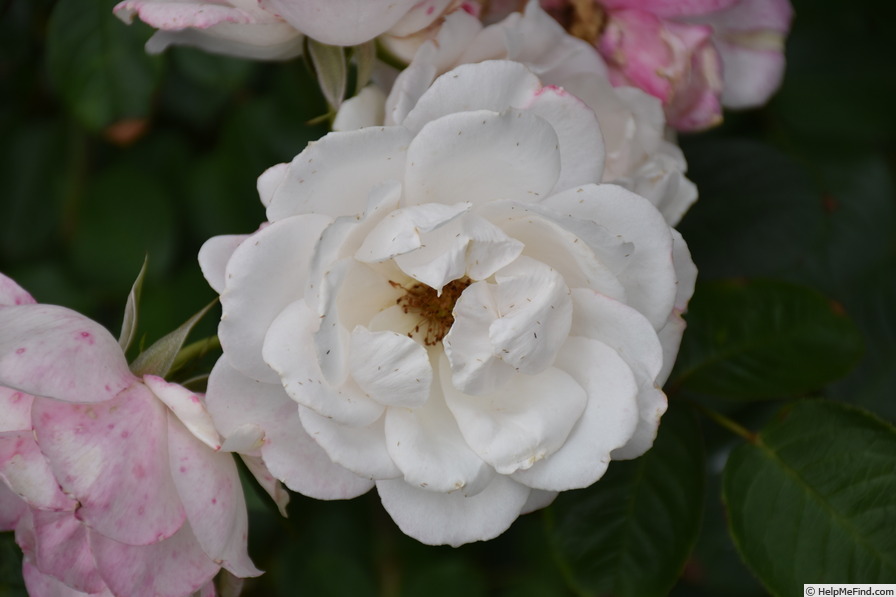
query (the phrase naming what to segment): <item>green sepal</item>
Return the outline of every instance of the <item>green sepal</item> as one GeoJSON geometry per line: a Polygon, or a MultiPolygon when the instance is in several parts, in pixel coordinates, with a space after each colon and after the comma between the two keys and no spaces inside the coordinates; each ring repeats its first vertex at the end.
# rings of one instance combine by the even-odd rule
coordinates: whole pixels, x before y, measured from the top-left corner
{"type": "Polygon", "coordinates": [[[136,335],[138,320],[138,313],[139,303],[148,263],[148,256],[146,256],[139,272],[132,286],[128,296],[125,308],[120,335],[118,340],[123,352],[127,351],[136,335]]]}
{"type": "Polygon", "coordinates": [[[160,339],[139,355],[131,364],[130,369],[136,376],[153,375],[165,377],[172,371],[188,335],[193,328],[212,307],[216,304],[218,299],[215,299],[176,329],[160,339]]]}

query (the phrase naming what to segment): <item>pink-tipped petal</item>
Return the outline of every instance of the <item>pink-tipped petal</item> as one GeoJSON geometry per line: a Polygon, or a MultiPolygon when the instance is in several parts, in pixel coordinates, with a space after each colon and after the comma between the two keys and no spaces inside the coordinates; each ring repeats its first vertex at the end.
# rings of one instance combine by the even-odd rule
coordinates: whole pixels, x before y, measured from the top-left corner
{"type": "Polygon", "coordinates": [[[50,510],[66,510],[73,511],[77,506],[77,502],[63,494],[53,474],[47,461],[35,440],[31,430],[0,433],[0,479],[4,480],[13,491],[27,501],[30,506],[50,510]]]}
{"type": "Polygon", "coordinates": [[[287,513],[286,509],[290,500],[290,496],[288,491],[283,486],[270,472],[265,465],[261,457],[250,456],[241,454],[240,456],[249,471],[277,506],[278,510],[282,516],[287,517],[287,513]]]}
{"type": "Polygon", "coordinates": [[[32,394],[70,402],[101,402],[113,397],[137,380],[131,373],[117,340],[101,325],[67,308],[49,305],[24,305],[0,309],[0,327],[3,331],[0,341],[0,384],[32,394]]]}
{"type": "Polygon", "coordinates": [[[0,432],[24,430],[29,430],[32,428],[31,417],[31,408],[34,396],[17,390],[0,386],[0,432]]]}
{"type": "Polygon", "coordinates": [[[35,299],[26,291],[14,281],[10,278],[0,273],[0,307],[30,304],[36,303],[35,299]]]}
{"type": "Polygon", "coordinates": [[[261,574],[249,558],[247,550],[248,522],[245,500],[239,477],[232,455],[212,452],[182,425],[180,421],[169,415],[168,433],[171,474],[183,504],[192,531],[208,557],[240,577],[257,576],[261,574]]]}
{"type": "Polygon", "coordinates": [[[212,419],[205,407],[203,398],[180,385],[167,382],[162,378],[151,375],[146,375],[143,380],[146,385],[160,401],[164,403],[192,434],[212,450],[218,450],[221,446],[221,441],[212,419]]]}
{"type": "Polygon", "coordinates": [[[72,588],[66,585],[52,576],[42,573],[34,564],[26,559],[23,565],[23,576],[28,594],[35,596],[70,597],[114,597],[112,593],[106,587],[100,593],[85,593],[72,588]]]}
{"type": "Polygon", "coordinates": [[[684,17],[704,14],[726,9],[736,4],[742,0],[601,0],[601,4],[606,8],[612,10],[626,8],[634,8],[650,12],[665,18],[672,17],[684,17]]]}
{"type": "Polygon", "coordinates": [[[78,517],[98,532],[120,541],[135,545],[153,543],[170,536],[183,525],[185,514],[169,471],[167,444],[167,410],[144,385],[136,384],[116,398],[99,404],[87,405],[70,405],[39,398],[34,401],[33,414],[36,438],[62,488],[80,502],[78,517]]]}
{"type": "Polygon", "coordinates": [[[183,597],[191,594],[210,581],[220,568],[218,564],[209,559],[194,535],[189,524],[185,524],[174,535],[157,543],[136,546],[118,542],[93,531],[89,533],[88,539],[100,574],[114,594],[131,597],[183,597]]]}
{"type": "Polygon", "coordinates": [[[0,532],[14,530],[20,519],[29,509],[28,505],[22,498],[12,491],[3,479],[0,479],[0,532]]]}
{"type": "Polygon", "coordinates": [[[95,562],[88,543],[88,529],[78,520],[73,512],[59,512],[43,511],[34,509],[32,513],[34,529],[34,563],[40,571],[53,577],[70,587],[86,593],[96,593],[105,589],[105,584],[97,571],[95,562]]]}

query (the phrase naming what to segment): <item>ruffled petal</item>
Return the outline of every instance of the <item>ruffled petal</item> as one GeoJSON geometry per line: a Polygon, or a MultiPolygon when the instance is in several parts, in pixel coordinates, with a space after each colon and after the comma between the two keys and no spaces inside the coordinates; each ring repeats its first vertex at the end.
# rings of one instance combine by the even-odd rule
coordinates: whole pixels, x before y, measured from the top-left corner
{"type": "Polygon", "coordinates": [[[403,127],[368,127],[357,130],[332,133],[309,145],[293,159],[285,177],[273,196],[267,210],[268,220],[275,221],[299,214],[322,214],[334,217],[361,214],[366,210],[370,190],[380,183],[389,180],[402,180],[406,154],[412,135],[403,127]]]}
{"type": "Polygon", "coordinates": [[[426,124],[445,116],[475,110],[480,110],[500,113],[512,108],[521,108],[529,104],[542,88],[542,84],[534,74],[521,63],[506,61],[488,61],[476,64],[463,64],[436,79],[428,88],[400,124],[418,134],[426,124]]]}
{"type": "Polygon", "coordinates": [[[29,506],[49,510],[65,510],[74,511],[78,504],[63,493],[37,443],[31,430],[0,433],[0,476],[16,494],[26,500],[29,506]]]}
{"type": "Polygon", "coordinates": [[[221,295],[223,315],[219,328],[219,338],[231,364],[245,374],[261,381],[275,382],[278,374],[262,359],[262,347],[266,331],[284,307],[304,294],[311,254],[322,231],[331,221],[326,216],[310,215],[296,217],[274,223],[255,233],[237,247],[227,265],[226,272],[226,289],[221,295]]]}
{"type": "Polygon", "coordinates": [[[372,332],[363,326],[358,326],[352,331],[349,362],[353,377],[362,389],[376,401],[386,406],[400,406],[410,408],[422,405],[428,398],[432,384],[433,372],[426,349],[421,345],[405,335],[390,331],[372,332]]]}
{"type": "Polygon", "coordinates": [[[502,199],[533,201],[545,196],[554,186],[560,174],[559,142],[553,128],[540,117],[511,109],[501,113],[480,110],[446,115],[425,125],[412,142],[408,150],[408,167],[405,177],[406,200],[409,204],[434,203],[452,204],[461,201],[479,204],[502,199]]]}
{"type": "Polygon", "coordinates": [[[363,478],[370,479],[386,479],[400,476],[400,472],[387,451],[386,446],[383,418],[364,426],[351,426],[340,424],[305,407],[299,407],[300,418],[305,431],[323,449],[333,462],[363,478]]]}
{"type": "Polygon", "coordinates": [[[290,499],[289,493],[283,486],[270,472],[261,457],[258,457],[241,454],[240,456],[247,468],[259,484],[271,498],[277,506],[281,516],[287,517],[287,513],[286,509],[290,499]]]}
{"type": "Polygon", "coordinates": [[[504,476],[498,475],[492,479],[491,483],[481,492],[469,497],[460,491],[449,493],[437,493],[412,486],[402,480],[377,481],[377,489],[384,507],[403,532],[423,543],[431,545],[448,544],[456,547],[469,542],[489,540],[503,533],[518,516],[527,501],[529,489],[504,476]]]}
{"type": "Polygon", "coordinates": [[[162,401],[190,432],[212,450],[219,450],[221,446],[221,441],[212,419],[205,407],[202,397],[180,385],[167,382],[158,376],[145,375],[144,382],[157,398],[162,401]]]}
{"type": "Polygon", "coordinates": [[[548,199],[545,203],[559,212],[586,220],[591,220],[614,232],[631,245],[631,252],[625,256],[624,266],[617,272],[617,277],[626,289],[625,302],[646,316],[655,329],[659,329],[665,322],[674,304],[676,288],[676,276],[672,261],[672,240],[671,229],[662,216],[649,201],[617,185],[606,184],[602,185],[590,185],[563,192],[548,199]]]}
{"type": "Polygon", "coordinates": [[[211,53],[258,60],[286,60],[302,54],[304,37],[287,24],[279,22],[236,24],[223,22],[206,29],[186,29],[175,31],[158,31],[147,41],[146,50],[148,54],[158,54],[164,51],[170,46],[189,46],[198,48],[211,53]]]}
{"type": "Polygon", "coordinates": [[[605,150],[602,135],[594,111],[579,99],[560,87],[547,86],[540,89],[525,107],[526,112],[535,114],[549,122],[558,136],[561,162],[561,173],[552,192],[558,192],[577,185],[596,183],[601,180],[605,158],[605,150]]]}
{"type": "Polygon", "coordinates": [[[185,513],[169,471],[167,445],[167,410],[144,385],[136,384],[117,397],[102,403],[89,405],[69,405],[41,398],[34,399],[33,411],[35,436],[57,480],[65,492],[79,501],[78,517],[97,532],[133,545],[144,545],[169,537],[181,527],[185,519],[185,513]]]}
{"type": "Polygon", "coordinates": [[[114,594],[138,597],[182,597],[196,591],[211,579],[220,569],[220,565],[211,560],[205,553],[193,533],[189,524],[184,524],[177,533],[167,539],[148,545],[132,545],[118,542],[93,531],[89,532],[88,538],[100,575],[114,594]]]}
{"type": "Polygon", "coordinates": [[[219,294],[223,293],[226,287],[225,269],[227,264],[236,249],[250,235],[223,235],[210,238],[201,246],[198,256],[200,268],[206,280],[215,292],[219,294]]]}
{"type": "Polygon", "coordinates": [[[88,594],[77,590],[70,587],[53,577],[43,573],[32,563],[26,559],[23,563],[23,576],[28,594],[36,596],[69,597],[114,597],[112,593],[105,587],[101,592],[88,594]]]}
{"type": "Polygon", "coordinates": [[[244,495],[232,455],[213,452],[189,432],[177,419],[169,415],[168,432],[170,469],[174,484],[181,498],[189,524],[197,540],[208,557],[239,577],[259,576],[262,572],[253,565],[247,552],[248,520],[244,495]]]}
{"type": "Polygon", "coordinates": [[[514,373],[513,367],[499,359],[489,337],[490,326],[500,317],[490,283],[482,281],[474,283],[467,287],[456,302],[453,311],[454,321],[447,335],[443,339],[444,352],[451,368],[450,379],[453,386],[464,392],[477,395],[489,392],[507,382],[514,373]]]}
{"type": "Polygon", "coordinates": [[[88,528],[76,516],[73,511],[57,512],[32,510],[34,537],[34,561],[37,568],[43,573],[51,576],[72,588],[87,593],[96,593],[104,590],[106,586],[97,570],[95,562],[88,543],[88,528]]]}
{"type": "Polygon", "coordinates": [[[489,327],[488,333],[490,342],[499,358],[519,372],[526,374],[537,374],[552,364],[557,352],[569,333],[572,315],[572,303],[564,279],[553,268],[528,257],[522,257],[496,273],[494,291],[496,308],[500,315],[489,327]]]}
{"type": "Polygon", "coordinates": [[[587,391],[587,404],[581,417],[561,448],[547,458],[535,463],[530,469],[514,473],[514,479],[531,487],[551,491],[561,491],[589,486],[603,475],[611,459],[611,451],[625,444],[633,432],[638,421],[637,384],[630,368],[614,350],[597,341],[579,337],[569,338],[558,356],[555,366],[572,376],[587,391]]]}
{"type": "MultiPolygon", "coordinates": [[[[462,393],[444,381],[442,387],[448,407],[454,415],[468,445],[500,474],[505,475],[529,468],[541,459],[549,457],[561,447],[584,410],[587,402],[586,390],[568,373],[552,367],[536,375],[516,375],[500,388],[488,394],[473,396],[462,393]]],[[[443,359],[440,374],[444,380],[450,376],[447,359],[443,359]]]]}
{"type": "Polygon", "coordinates": [[[437,392],[422,406],[415,409],[392,408],[386,412],[385,428],[387,449],[409,485],[430,491],[446,493],[457,491],[469,496],[477,494],[485,488],[495,474],[492,468],[471,450],[461,434],[454,417],[447,407],[440,388],[433,388],[437,392]]]}
{"type": "Polygon", "coordinates": [[[0,432],[24,430],[29,430],[32,428],[31,419],[31,408],[34,397],[29,394],[9,388],[0,386],[0,432]]]}
{"type": "Polygon", "coordinates": [[[299,418],[297,405],[284,391],[280,384],[264,384],[240,374],[222,357],[216,364],[210,375],[206,397],[208,408],[221,432],[226,437],[254,424],[263,431],[259,446],[262,459],[272,475],[299,493],[319,499],[343,499],[355,497],[369,490],[373,485],[372,481],[358,476],[333,463],[323,450],[305,431],[299,418]]]}
{"type": "Polygon", "coordinates": [[[573,295],[575,307],[574,329],[582,336],[599,340],[616,351],[628,365],[634,374],[638,386],[637,401],[638,420],[629,440],[611,453],[612,459],[630,459],[641,455],[652,446],[662,416],[667,409],[667,399],[658,386],[665,357],[659,334],[640,313],[628,306],[596,293],[583,289],[577,289],[573,295]]]}
{"type": "Polygon", "coordinates": [[[44,396],[70,402],[98,402],[110,399],[137,380],[131,373],[117,340],[101,325],[67,308],[50,305],[24,305],[0,309],[0,327],[3,331],[0,341],[0,384],[35,395],[44,396]]]}
{"type": "Polygon", "coordinates": [[[297,402],[314,410],[323,416],[333,418],[344,424],[363,426],[375,421],[382,415],[383,406],[368,397],[354,384],[331,385],[321,368],[319,356],[320,350],[315,346],[314,337],[322,324],[321,318],[310,310],[302,300],[290,304],[272,324],[264,344],[264,358],[279,375],[285,392],[297,402]]]}

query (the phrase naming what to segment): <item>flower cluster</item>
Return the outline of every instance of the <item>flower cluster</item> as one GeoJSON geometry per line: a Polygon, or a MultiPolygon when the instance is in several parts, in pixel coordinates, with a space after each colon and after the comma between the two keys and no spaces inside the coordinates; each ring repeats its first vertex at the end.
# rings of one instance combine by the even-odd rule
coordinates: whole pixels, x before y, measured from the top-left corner
{"type": "Polygon", "coordinates": [[[0,530],[12,530],[24,553],[24,579],[33,595],[214,595],[219,572],[232,583],[260,574],[247,555],[247,511],[233,456],[235,452],[283,511],[288,496],[280,484],[315,499],[353,498],[374,488],[401,531],[427,544],[458,545],[499,536],[522,514],[546,506],[562,491],[588,487],[600,479],[613,460],[636,458],[651,449],[668,402],[662,388],[675,361],[697,272],[682,236],[674,228],[698,196],[674,130],[699,130],[720,122],[722,106],[749,107],[764,103],[780,82],[791,9],[787,0],[492,0],[124,0],[114,10],[127,23],[136,17],[158,29],[146,47],[152,53],[180,43],[247,58],[286,60],[309,50],[320,82],[337,80],[326,96],[337,107],[330,133],[257,179],[266,219],[254,233],[212,237],[200,249],[199,265],[210,286],[221,296],[220,354],[203,394],[129,366],[121,345],[99,324],[64,307],[39,304],[12,280],[0,274],[0,530]],[[348,60],[354,60],[360,94],[343,102],[348,60]],[[337,59],[338,67],[313,58],[318,51],[337,59]]]}

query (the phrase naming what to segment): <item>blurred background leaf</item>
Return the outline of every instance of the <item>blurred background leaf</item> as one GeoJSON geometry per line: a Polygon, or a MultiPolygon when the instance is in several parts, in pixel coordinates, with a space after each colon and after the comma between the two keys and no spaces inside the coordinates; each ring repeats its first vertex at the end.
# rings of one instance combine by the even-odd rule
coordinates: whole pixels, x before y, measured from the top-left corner
{"type": "Polygon", "coordinates": [[[577,594],[594,596],[645,597],[666,595],[679,577],[696,539],[701,521],[705,467],[701,433],[692,413],[682,405],[673,405],[665,415],[654,447],[643,456],[632,461],[611,463],[608,471],[600,481],[590,488],[562,493],[551,508],[550,536],[552,545],[560,562],[577,594]]]}
{"type": "Polygon", "coordinates": [[[718,398],[749,399],[767,399],[804,395],[842,377],[851,370],[862,353],[862,338],[852,322],[844,314],[840,306],[810,288],[767,279],[745,281],[738,279],[699,283],[686,317],[688,326],[670,382],[673,388],[718,398]]]}
{"type": "Polygon", "coordinates": [[[742,445],[732,453],[725,470],[724,493],[732,535],[745,560],[773,595],[784,597],[802,592],[803,583],[887,583],[896,578],[896,491],[896,469],[892,466],[896,449],[896,429],[868,413],[839,403],[823,401],[801,401],[785,408],[753,441],[742,445]]]}

